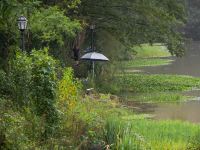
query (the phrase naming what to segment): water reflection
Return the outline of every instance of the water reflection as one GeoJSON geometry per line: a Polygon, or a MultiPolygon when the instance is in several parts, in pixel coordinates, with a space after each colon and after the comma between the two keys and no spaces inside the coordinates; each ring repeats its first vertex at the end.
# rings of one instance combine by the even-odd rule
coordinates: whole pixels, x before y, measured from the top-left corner
{"type": "Polygon", "coordinates": [[[176,120],[189,121],[195,123],[200,123],[200,101],[188,101],[190,102],[186,102],[177,104],[158,104],[157,107],[154,107],[154,112],[152,114],[156,117],[153,117],[157,120],[176,120]]]}

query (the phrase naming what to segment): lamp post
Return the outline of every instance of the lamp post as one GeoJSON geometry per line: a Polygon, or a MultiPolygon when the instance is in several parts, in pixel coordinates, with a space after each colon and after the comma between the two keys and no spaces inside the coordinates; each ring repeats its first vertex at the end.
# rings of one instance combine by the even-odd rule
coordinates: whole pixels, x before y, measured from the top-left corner
{"type": "Polygon", "coordinates": [[[81,57],[81,60],[88,60],[92,62],[92,67],[91,65],[92,69],[92,78],[94,81],[95,74],[95,70],[94,72],[95,68],[95,61],[109,61],[109,59],[107,57],[100,53],[95,52],[94,41],[94,33],[95,25],[90,25],[91,37],[91,41],[90,45],[91,44],[90,48],[90,52],[89,52],[85,54],[81,57]]]}
{"type": "Polygon", "coordinates": [[[94,49],[94,33],[95,25],[93,23],[91,26],[90,24],[91,36],[91,50],[93,53],[94,49]]]}
{"type": "MultiPolygon", "coordinates": [[[[94,52],[94,32],[95,26],[93,23],[91,26],[90,24],[91,36],[91,51],[94,52]]],[[[95,62],[93,61],[92,61],[92,68],[93,80],[94,78],[94,74],[95,74],[94,70],[95,66],[95,62]]]]}
{"type": "Polygon", "coordinates": [[[27,26],[27,20],[24,16],[20,16],[17,21],[18,23],[18,27],[21,32],[21,47],[22,51],[25,51],[25,47],[24,36],[24,31],[26,30],[27,26]]]}

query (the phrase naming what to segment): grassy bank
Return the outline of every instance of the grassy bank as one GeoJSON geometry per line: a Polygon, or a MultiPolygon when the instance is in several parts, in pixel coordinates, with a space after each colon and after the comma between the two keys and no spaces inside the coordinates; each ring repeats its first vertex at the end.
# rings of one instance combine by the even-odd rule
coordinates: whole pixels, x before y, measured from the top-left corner
{"type": "Polygon", "coordinates": [[[126,67],[124,67],[125,69],[134,68],[140,67],[151,66],[156,66],[167,65],[173,62],[173,60],[169,59],[154,58],[148,59],[144,58],[146,59],[140,58],[136,58],[136,59],[128,61],[126,61],[122,62],[122,65],[126,67]]]}
{"type": "Polygon", "coordinates": [[[87,147],[89,145],[97,146],[101,144],[102,148],[108,146],[112,149],[125,149],[129,150],[134,149],[138,150],[153,149],[151,150],[177,149],[186,150],[192,137],[193,137],[198,133],[200,129],[199,125],[196,125],[191,123],[179,121],[157,121],[146,119],[146,115],[136,115],[130,110],[125,107],[122,107],[117,98],[117,97],[110,95],[98,95],[90,95],[89,97],[85,97],[83,101],[79,102],[73,111],[68,117],[69,120],[74,118],[74,120],[68,129],[74,137],[70,137],[75,141],[79,136],[80,143],[84,143],[81,148],[87,147]],[[83,135],[85,139],[80,140],[83,135]],[[102,145],[103,142],[106,145],[102,145]]]}
{"type": "Polygon", "coordinates": [[[93,100],[93,96],[87,97],[83,101],[79,103],[74,111],[72,116],[76,118],[72,125],[70,130],[73,129],[74,140],[81,136],[83,128],[84,130],[84,136],[88,138],[86,138],[85,146],[87,147],[88,144],[96,145],[100,144],[105,143],[104,147],[108,146],[112,149],[127,150],[131,149],[142,150],[148,149],[157,150],[172,149],[176,150],[177,149],[186,150],[192,138],[198,133],[200,129],[199,125],[186,122],[178,121],[157,121],[146,119],[146,115],[136,115],[130,110],[125,107],[122,107],[117,98],[109,95],[95,95],[93,100]],[[87,143],[91,141],[94,143],[87,143]]]}
{"type": "Polygon", "coordinates": [[[132,130],[145,138],[147,142],[153,150],[173,149],[181,149],[183,150],[187,148],[188,143],[189,139],[195,135],[200,129],[200,127],[197,125],[191,124],[186,122],[174,121],[152,121],[144,119],[140,120],[136,120],[132,121],[132,130]]]}
{"type": "Polygon", "coordinates": [[[122,66],[123,65],[125,69],[132,68],[148,66],[153,66],[166,65],[170,64],[173,60],[165,57],[170,57],[171,55],[168,51],[166,47],[160,44],[148,45],[150,44],[141,44],[143,45],[133,47],[132,49],[135,53],[134,55],[134,59],[122,62],[122,66]]]}
{"type": "Polygon", "coordinates": [[[161,92],[147,93],[137,94],[131,93],[127,92],[129,93],[123,93],[121,96],[125,99],[131,101],[135,101],[149,103],[155,103],[170,102],[170,103],[175,102],[180,102],[188,100],[191,97],[180,94],[182,93],[174,92],[161,92]]]}
{"type": "Polygon", "coordinates": [[[158,43],[159,44],[148,45],[150,44],[143,44],[139,46],[136,46],[132,48],[136,53],[136,58],[145,58],[160,57],[168,57],[172,55],[168,52],[168,51],[166,47],[166,46],[163,45],[158,43]]]}
{"type": "Polygon", "coordinates": [[[108,119],[105,128],[107,132],[106,133],[106,139],[113,149],[132,149],[143,150],[147,149],[158,150],[163,150],[167,149],[180,150],[178,149],[184,150],[188,148],[189,142],[191,139],[193,137],[198,133],[200,129],[199,125],[192,124],[192,123],[177,121],[158,121],[148,120],[142,117],[143,118],[132,117],[133,115],[126,117],[126,119],[112,118],[108,119]]]}

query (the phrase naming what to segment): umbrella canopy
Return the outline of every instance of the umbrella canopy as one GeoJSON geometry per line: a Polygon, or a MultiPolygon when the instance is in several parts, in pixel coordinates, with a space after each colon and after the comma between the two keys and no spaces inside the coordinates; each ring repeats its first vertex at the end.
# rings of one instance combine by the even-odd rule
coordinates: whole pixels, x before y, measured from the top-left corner
{"type": "Polygon", "coordinates": [[[87,53],[81,57],[82,60],[86,60],[97,61],[109,61],[109,59],[105,56],[103,54],[94,52],[89,52],[91,53],[87,53]]]}

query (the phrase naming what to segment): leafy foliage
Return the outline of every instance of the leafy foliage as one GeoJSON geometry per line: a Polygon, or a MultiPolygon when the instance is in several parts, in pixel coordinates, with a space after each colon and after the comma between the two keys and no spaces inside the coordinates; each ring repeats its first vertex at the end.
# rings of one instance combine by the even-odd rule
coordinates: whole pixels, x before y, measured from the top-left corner
{"type": "Polygon", "coordinates": [[[183,23],[185,21],[184,10],[184,1],[180,1],[176,0],[174,1],[170,0],[164,1],[152,0],[138,1],[140,0],[131,1],[127,0],[123,2],[119,0],[115,1],[105,1],[107,0],[100,1],[86,0],[82,0],[80,8],[80,14],[88,18],[91,23],[95,23],[100,28],[98,32],[106,31],[110,33],[117,39],[121,42],[125,44],[125,46],[131,46],[136,44],[136,43],[140,44],[148,42],[153,43],[161,42],[166,44],[172,54],[178,55],[182,55],[182,39],[181,34],[176,32],[176,27],[183,23]]]}
{"type": "Polygon", "coordinates": [[[70,38],[75,37],[75,33],[81,29],[79,22],[77,20],[73,21],[72,21],[67,17],[65,16],[63,11],[62,11],[57,7],[49,7],[48,9],[42,8],[41,9],[36,11],[31,15],[30,22],[30,31],[32,32],[33,42],[32,44],[34,48],[36,46],[40,48],[42,47],[40,46],[50,46],[54,45],[63,46],[66,39],[66,38],[70,38]]]}
{"type": "Polygon", "coordinates": [[[33,114],[29,108],[25,108],[27,109],[22,111],[18,111],[13,103],[13,101],[6,99],[0,99],[0,125],[1,123],[0,130],[0,137],[1,141],[0,148],[3,149],[30,149],[37,146],[36,145],[40,142],[42,132],[44,132],[44,124],[43,124],[41,119],[33,114]]]}
{"type": "Polygon", "coordinates": [[[55,106],[56,100],[56,90],[57,86],[56,69],[56,62],[52,57],[48,56],[48,52],[47,49],[43,51],[33,51],[31,55],[33,63],[32,64],[32,70],[33,68],[32,75],[32,85],[31,83],[32,90],[32,94],[33,102],[35,106],[36,114],[43,117],[47,125],[46,130],[44,134],[45,138],[46,138],[53,133],[51,133],[54,129],[54,128],[58,121],[58,114],[55,106]]]}
{"type": "Polygon", "coordinates": [[[59,105],[59,108],[63,108],[68,111],[69,111],[74,108],[79,97],[81,86],[81,85],[80,81],[76,80],[74,80],[73,73],[73,72],[72,68],[66,68],[63,72],[63,76],[61,80],[59,81],[58,86],[58,98],[57,105],[59,105]]]}
{"type": "Polygon", "coordinates": [[[18,111],[23,111],[26,107],[30,107],[34,112],[37,115],[43,119],[45,125],[46,125],[44,133],[45,138],[49,137],[52,133],[58,121],[58,114],[57,110],[55,106],[56,100],[57,81],[56,66],[56,61],[52,57],[48,55],[47,49],[38,51],[34,50],[29,57],[26,53],[17,53],[16,58],[11,61],[11,65],[9,72],[5,73],[1,72],[2,80],[1,84],[2,92],[2,96],[7,97],[12,100],[15,105],[20,110],[18,111]],[[5,86],[2,84],[6,83],[5,86]]]}
{"type": "Polygon", "coordinates": [[[26,54],[18,52],[16,56],[16,59],[14,59],[11,61],[10,62],[10,69],[8,73],[8,77],[7,79],[10,84],[10,88],[12,92],[12,98],[16,103],[19,106],[28,105],[26,104],[30,103],[30,98],[32,93],[31,89],[32,67],[32,62],[31,58],[26,55],[26,54]]]}
{"type": "Polygon", "coordinates": [[[10,62],[11,66],[10,70],[6,73],[1,71],[0,75],[2,79],[0,83],[2,91],[1,92],[1,96],[7,99],[0,99],[1,114],[0,122],[1,120],[2,127],[0,130],[0,137],[2,137],[4,145],[3,148],[11,148],[15,147],[19,149],[30,149],[34,147],[40,147],[38,143],[45,142],[43,143],[49,142],[49,144],[41,144],[41,148],[46,148],[50,145],[55,146],[55,142],[50,140],[62,129],[62,123],[67,119],[65,119],[68,114],[67,111],[62,114],[61,113],[64,107],[66,107],[61,104],[61,100],[71,103],[77,100],[80,83],[73,80],[72,69],[66,69],[63,79],[59,82],[63,84],[58,84],[57,71],[56,67],[58,63],[52,57],[48,55],[48,50],[47,49],[43,50],[38,50],[40,51],[33,50],[31,54],[22,53],[18,52],[16,58],[10,62]],[[56,103],[57,97],[58,99],[59,107],[57,107],[56,103]],[[68,93],[67,97],[63,97],[63,95],[68,93]],[[60,90],[62,90],[62,92],[55,93],[60,90]],[[59,114],[58,109],[61,109],[59,114]]]}
{"type": "Polygon", "coordinates": [[[10,88],[9,84],[8,79],[5,72],[2,70],[0,70],[0,80],[1,78],[0,83],[0,96],[2,97],[9,96],[11,94],[11,90],[8,88],[10,88]]]}

